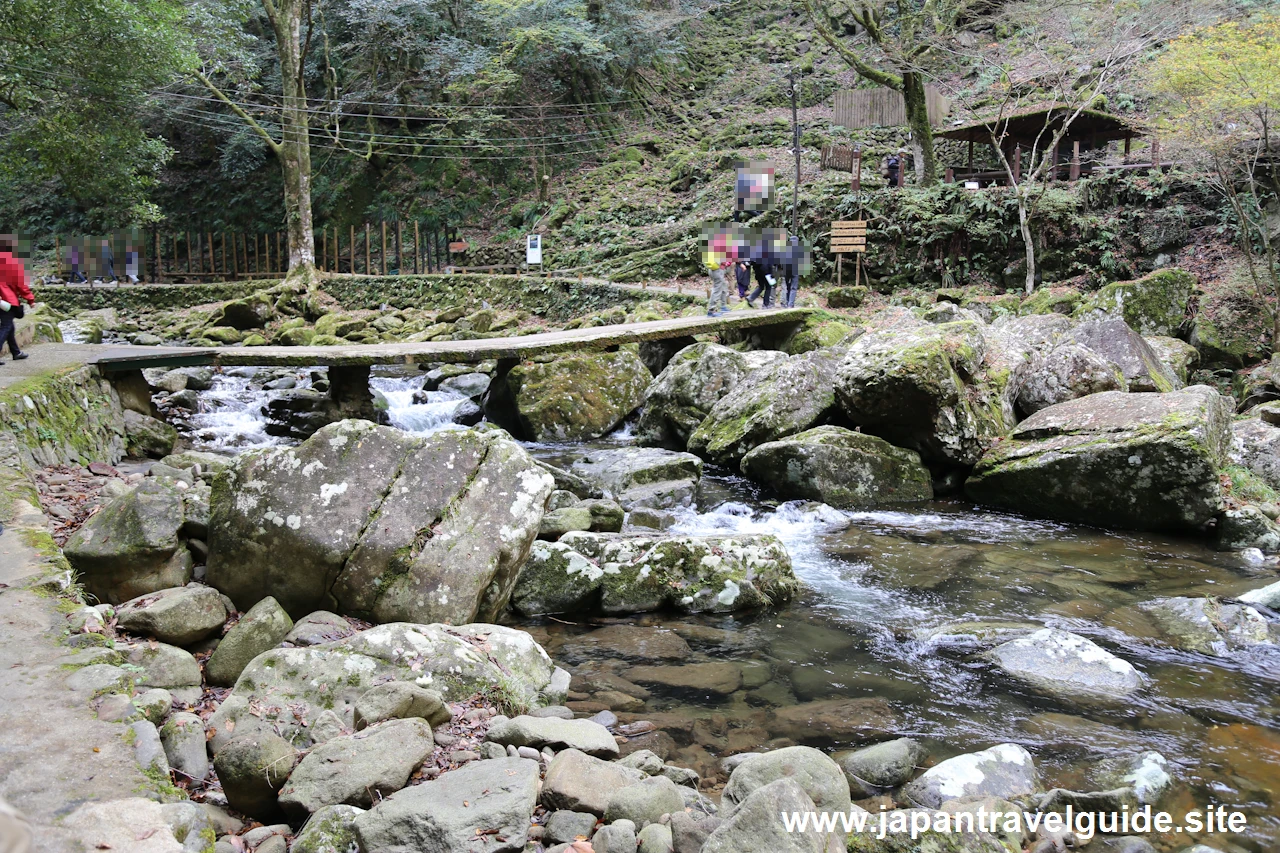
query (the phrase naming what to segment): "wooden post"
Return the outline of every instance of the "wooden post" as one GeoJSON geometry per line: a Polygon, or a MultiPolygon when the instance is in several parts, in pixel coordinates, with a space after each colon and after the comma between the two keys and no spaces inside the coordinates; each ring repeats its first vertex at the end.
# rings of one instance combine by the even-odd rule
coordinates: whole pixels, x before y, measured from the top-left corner
{"type": "Polygon", "coordinates": [[[952,167],[946,167],[944,174],[944,183],[954,183],[954,171],[952,167]]]}
{"type": "Polygon", "coordinates": [[[155,262],[153,270],[153,283],[161,277],[162,255],[161,237],[158,228],[155,234],[155,262]]]}
{"type": "MultiPolygon", "coordinates": [[[[229,268],[233,279],[238,278],[238,249],[235,236],[235,232],[231,232],[229,236],[231,240],[231,264],[229,268]]],[[[228,235],[224,231],[224,268],[225,264],[226,239],[228,235]]]]}
{"type": "Polygon", "coordinates": [[[1155,170],[1160,170],[1160,146],[1159,139],[1153,136],[1151,145],[1152,151],[1152,164],[1155,170]]]}
{"type": "Polygon", "coordinates": [[[860,285],[860,274],[862,253],[855,253],[855,286],[860,285]]]}
{"type": "Polygon", "coordinates": [[[221,251],[221,255],[223,274],[226,275],[228,271],[227,259],[226,242],[227,235],[225,231],[222,232],[221,251]]]}
{"type": "Polygon", "coordinates": [[[354,225],[349,225],[349,248],[351,256],[350,265],[350,273],[354,275],[356,272],[356,242],[354,225]]]}
{"type": "Polygon", "coordinates": [[[55,241],[54,272],[55,278],[61,278],[61,263],[60,240],[59,236],[55,233],[55,241]]]}
{"type": "Polygon", "coordinates": [[[380,222],[381,228],[381,248],[379,268],[379,275],[387,275],[387,229],[385,219],[380,222]]]}
{"type": "Polygon", "coordinates": [[[404,274],[404,268],[402,250],[403,224],[402,220],[397,219],[396,223],[395,244],[396,267],[398,274],[404,274]]]}
{"type": "Polygon", "coordinates": [[[1131,133],[1126,133],[1124,140],[1124,145],[1123,149],[1125,162],[1127,161],[1130,154],[1131,142],[1131,133]]]}
{"type": "Polygon", "coordinates": [[[854,153],[854,159],[852,189],[855,192],[860,192],[861,186],[862,152],[859,147],[854,153]]]}
{"type": "Polygon", "coordinates": [[[320,269],[323,271],[328,258],[328,230],[326,226],[322,228],[322,249],[320,269]]]}
{"type": "Polygon", "coordinates": [[[1080,174],[1080,144],[1079,140],[1073,140],[1072,159],[1069,172],[1069,180],[1072,182],[1078,181],[1080,174]]]}
{"type": "Polygon", "coordinates": [[[186,272],[189,274],[193,272],[192,265],[191,240],[191,236],[190,232],[184,232],[187,263],[186,272]]]}
{"type": "Polygon", "coordinates": [[[974,170],[974,142],[971,138],[968,142],[968,154],[967,171],[971,174],[974,170]]]}
{"type": "Polygon", "coordinates": [[[837,253],[837,286],[842,286],[842,269],[843,253],[837,253]]]}
{"type": "Polygon", "coordinates": [[[901,188],[904,186],[905,178],[905,162],[903,158],[899,156],[899,164],[897,172],[897,187],[901,188]]]}
{"type": "Polygon", "coordinates": [[[1021,177],[1021,148],[1015,142],[1013,168],[1013,175],[1015,184],[1020,183],[1021,177]]]}
{"type": "Polygon", "coordinates": [[[372,274],[371,261],[371,242],[370,225],[367,221],[365,224],[365,274],[368,275],[372,274]]]}
{"type": "Polygon", "coordinates": [[[418,221],[415,220],[414,225],[414,260],[413,258],[414,273],[418,274],[420,270],[420,230],[418,221]]]}
{"type": "Polygon", "coordinates": [[[177,233],[176,231],[172,237],[172,257],[171,274],[175,273],[179,270],[178,260],[177,233]]]}
{"type": "Polygon", "coordinates": [[[206,232],[206,240],[208,244],[209,253],[210,273],[216,274],[216,260],[214,252],[214,244],[212,236],[212,232],[206,232]]]}

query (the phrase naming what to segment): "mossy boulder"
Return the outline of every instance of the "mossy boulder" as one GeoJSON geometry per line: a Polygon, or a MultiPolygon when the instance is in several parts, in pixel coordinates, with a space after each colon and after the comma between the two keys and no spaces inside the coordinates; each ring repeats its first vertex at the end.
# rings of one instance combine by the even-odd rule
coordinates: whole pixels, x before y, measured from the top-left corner
{"type": "Polygon", "coordinates": [[[618,448],[587,451],[570,468],[571,472],[606,493],[617,495],[639,486],[671,481],[688,480],[696,482],[702,477],[703,461],[693,454],[653,448],[618,448]]]}
{"type": "Polygon", "coordinates": [[[1055,290],[1046,288],[1042,288],[1027,296],[1020,303],[1019,314],[1042,314],[1055,313],[1069,315],[1073,313],[1083,300],[1078,291],[1070,289],[1055,290]]]}
{"type": "Polygon", "coordinates": [[[362,809],[346,805],[336,805],[322,808],[313,813],[299,832],[291,846],[291,853],[346,853],[353,849],[358,849],[354,826],[355,819],[366,812],[362,809]]]}
{"type": "Polygon", "coordinates": [[[467,622],[477,618],[493,618],[505,608],[515,577],[535,536],[554,481],[502,430],[440,432],[423,438],[363,421],[344,421],[325,427],[295,449],[282,447],[246,453],[215,479],[211,503],[208,581],[244,608],[270,595],[297,618],[318,609],[330,609],[379,621],[397,620],[467,622]]]}
{"type": "Polygon", "coordinates": [[[1075,341],[1063,341],[1046,352],[1038,352],[1032,355],[1028,370],[1019,387],[1016,402],[1018,411],[1025,416],[1052,405],[1103,391],[1126,391],[1129,387],[1123,371],[1110,359],[1075,341]]]}
{"type": "Polygon", "coordinates": [[[1142,335],[1177,336],[1188,325],[1191,301],[1196,289],[1197,279],[1189,273],[1178,269],[1168,269],[1155,272],[1137,280],[1113,283],[1105,286],[1076,310],[1075,315],[1086,318],[1099,315],[1122,319],[1133,329],[1142,335]]]}
{"type": "Polygon", "coordinates": [[[801,432],[828,421],[836,411],[835,379],[843,351],[836,347],[788,357],[784,360],[769,364],[738,385],[715,404],[689,438],[689,450],[718,463],[736,463],[753,448],[761,444],[801,432]]]}
{"type": "Polygon", "coordinates": [[[265,327],[275,315],[275,308],[272,300],[264,291],[245,298],[228,302],[213,315],[212,325],[216,327],[228,327],[239,330],[259,329],[265,327]]]}
{"type": "Polygon", "coordinates": [[[192,560],[180,535],[185,520],[182,492],[171,486],[150,477],[131,490],[109,502],[74,533],[64,546],[63,553],[79,575],[87,592],[101,601],[115,604],[164,589],[182,586],[191,580],[192,560]]]}
{"type": "Polygon", "coordinates": [[[227,633],[221,640],[206,663],[206,677],[210,684],[220,686],[232,686],[243,670],[257,655],[279,645],[293,628],[293,622],[272,596],[267,596],[255,604],[227,633]]]}
{"type": "Polygon", "coordinates": [[[563,356],[547,362],[523,362],[495,382],[485,405],[486,414],[497,423],[517,429],[527,438],[537,441],[576,441],[601,437],[614,429],[641,405],[652,376],[637,354],[628,350],[609,353],[563,356]]]}
{"type": "Polygon", "coordinates": [[[1198,531],[1218,513],[1222,497],[1219,476],[1226,462],[1231,440],[1231,403],[1209,387],[1195,386],[1176,392],[1160,394],[1099,393],[1042,409],[1017,426],[1010,439],[993,447],[980,461],[965,486],[966,494],[980,503],[1039,516],[1112,528],[1145,530],[1198,531]]]}
{"type": "Polygon", "coordinates": [[[896,447],[880,438],[835,426],[822,426],[783,439],[758,446],[744,457],[741,464],[743,473],[752,479],[770,486],[782,497],[818,500],[836,507],[847,508],[889,503],[929,500],[933,497],[930,474],[914,451],[896,447]]]}
{"type": "Polygon", "coordinates": [[[274,338],[274,343],[284,346],[306,346],[311,345],[317,336],[314,329],[304,326],[303,325],[278,331],[274,338]]]}
{"type": "Polygon", "coordinates": [[[321,316],[315,323],[315,331],[317,335],[323,335],[344,338],[354,333],[364,330],[368,325],[366,320],[348,314],[340,313],[332,313],[321,316]]]}
{"type": "Polygon", "coordinates": [[[785,548],[773,536],[661,536],[570,532],[558,542],[537,545],[524,567],[512,599],[514,608],[526,614],[598,609],[605,613],[635,613],[667,608],[687,612],[729,612],[754,608],[789,599],[797,585],[785,548]]]}
{"type": "Polygon", "coordinates": [[[856,327],[843,322],[818,316],[810,316],[785,344],[785,352],[789,354],[799,354],[823,348],[837,346],[859,330],[856,327]]]}
{"type": "Polygon", "coordinates": [[[347,730],[355,730],[355,708],[373,686],[394,680],[429,688],[448,702],[459,702],[480,691],[523,706],[560,703],[565,697],[554,665],[540,646],[524,631],[487,624],[458,625],[393,623],[381,625],[333,642],[301,648],[276,648],[257,656],[241,674],[232,692],[208,721],[215,755],[235,736],[263,731],[275,731],[302,750],[314,743],[309,723],[327,709],[335,713],[347,730]]]}
{"type": "Polygon", "coordinates": [[[1224,367],[1237,368],[1266,358],[1275,346],[1271,339],[1271,327],[1266,306],[1261,303],[1248,285],[1235,281],[1207,285],[1200,295],[1189,341],[1200,353],[1203,366],[1211,368],[1224,367]]]}
{"type": "Polygon", "coordinates": [[[204,339],[221,344],[231,344],[240,343],[244,338],[243,332],[231,326],[213,326],[203,330],[201,334],[204,339]]]}
{"type": "Polygon", "coordinates": [[[242,733],[215,753],[214,762],[220,783],[229,805],[237,811],[256,819],[270,822],[280,814],[275,796],[294,769],[299,757],[298,752],[287,740],[267,730],[259,730],[253,733],[242,733]]]}
{"type": "Polygon", "coordinates": [[[832,287],[826,292],[827,306],[834,309],[854,309],[860,307],[866,299],[869,292],[867,287],[862,285],[832,287]]]}
{"type": "Polygon", "coordinates": [[[642,444],[684,450],[692,433],[700,425],[714,405],[754,371],[784,359],[783,354],[771,351],[739,352],[717,344],[705,342],[686,347],[675,354],[649,386],[637,430],[638,441],[642,444]]]}
{"type": "Polygon", "coordinates": [[[124,417],[126,452],[131,456],[137,458],[145,458],[149,457],[158,459],[171,454],[178,439],[177,430],[167,422],[130,410],[125,410],[124,417]]]}
{"type": "Polygon", "coordinates": [[[1116,318],[1092,319],[1081,323],[1065,337],[1098,353],[1117,365],[1123,374],[1130,391],[1141,392],[1168,392],[1182,388],[1182,383],[1174,373],[1159,357],[1152,347],[1123,320],[1116,318]]]}
{"type": "Polygon", "coordinates": [[[1158,335],[1152,336],[1148,335],[1144,338],[1162,363],[1184,384],[1188,382],[1191,374],[1199,364],[1200,358],[1199,351],[1188,343],[1177,338],[1158,335]]]}
{"type": "Polygon", "coordinates": [[[143,595],[123,603],[116,608],[116,617],[119,627],[132,632],[152,637],[162,642],[183,646],[192,644],[220,632],[228,614],[220,595],[210,587],[194,585],[165,589],[143,595]]]}

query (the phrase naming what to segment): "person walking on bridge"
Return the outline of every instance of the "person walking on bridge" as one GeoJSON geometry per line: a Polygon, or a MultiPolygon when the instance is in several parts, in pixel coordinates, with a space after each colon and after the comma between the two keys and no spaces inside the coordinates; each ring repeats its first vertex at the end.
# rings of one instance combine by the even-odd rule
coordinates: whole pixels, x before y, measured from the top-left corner
{"type": "Polygon", "coordinates": [[[29,357],[20,351],[16,340],[15,321],[25,315],[21,303],[25,300],[30,306],[35,306],[35,298],[27,282],[25,269],[21,261],[13,255],[14,241],[9,235],[0,235],[0,347],[7,343],[10,353],[15,361],[29,357]]]}
{"type": "Polygon", "coordinates": [[[733,263],[731,243],[729,229],[721,227],[706,236],[703,251],[703,262],[708,270],[712,283],[709,294],[708,317],[715,317],[728,311],[728,285],[725,272],[733,263]]]}

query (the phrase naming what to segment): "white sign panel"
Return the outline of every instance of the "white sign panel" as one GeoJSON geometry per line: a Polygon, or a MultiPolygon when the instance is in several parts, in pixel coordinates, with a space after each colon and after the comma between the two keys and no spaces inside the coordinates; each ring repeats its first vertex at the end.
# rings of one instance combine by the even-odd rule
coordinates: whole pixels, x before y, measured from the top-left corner
{"type": "Polygon", "coordinates": [[[542,265],[542,246],[540,234],[531,234],[526,236],[526,263],[542,265]]]}

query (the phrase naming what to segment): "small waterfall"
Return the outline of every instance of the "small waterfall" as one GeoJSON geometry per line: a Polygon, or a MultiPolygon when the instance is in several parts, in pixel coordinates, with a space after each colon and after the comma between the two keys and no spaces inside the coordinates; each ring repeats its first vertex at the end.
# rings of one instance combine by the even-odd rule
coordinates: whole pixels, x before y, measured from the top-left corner
{"type": "MultiPolygon", "coordinates": [[[[284,444],[284,439],[266,433],[267,420],[263,408],[273,394],[253,384],[254,369],[242,367],[231,374],[214,375],[212,387],[200,393],[200,410],[185,420],[194,444],[201,449],[239,451],[284,444]]],[[[298,387],[310,387],[310,378],[304,373],[299,373],[298,387]]]]}
{"type": "Polygon", "coordinates": [[[376,377],[371,378],[370,387],[384,396],[388,404],[387,414],[392,425],[407,432],[423,435],[446,429],[459,429],[466,428],[453,422],[458,409],[468,398],[458,393],[446,390],[421,392],[422,377],[376,377]],[[414,402],[415,395],[426,395],[426,403],[414,402]]]}

